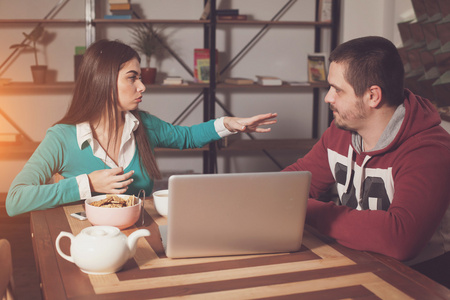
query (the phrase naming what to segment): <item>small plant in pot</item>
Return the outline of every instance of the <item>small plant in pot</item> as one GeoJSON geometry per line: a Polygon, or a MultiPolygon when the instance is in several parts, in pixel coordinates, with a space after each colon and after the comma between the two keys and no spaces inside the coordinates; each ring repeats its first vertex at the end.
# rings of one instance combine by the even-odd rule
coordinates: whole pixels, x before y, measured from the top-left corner
{"type": "Polygon", "coordinates": [[[40,25],[36,26],[30,34],[23,32],[23,34],[27,40],[31,41],[32,45],[24,44],[26,40],[20,44],[15,44],[9,47],[12,49],[19,48],[32,48],[34,52],[35,64],[31,66],[31,69],[33,78],[33,82],[37,84],[41,84],[45,83],[45,79],[47,70],[47,65],[39,65],[38,61],[37,50],[36,45],[38,41],[44,34],[44,30],[43,26],[39,24],[40,25]]]}
{"type": "Polygon", "coordinates": [[[154,84],[156,76],[157,69],[150,67],[151,58],[162,54],[163,44],[162,46],[163,37],[161,31],[156,29],[150,24],[140,24],[132,29],[131,33],[134,40],[132,44],[136,51],[145,56],[145,67],[141,67],[141,72],[142,80],[144,84],[154,84]]]}

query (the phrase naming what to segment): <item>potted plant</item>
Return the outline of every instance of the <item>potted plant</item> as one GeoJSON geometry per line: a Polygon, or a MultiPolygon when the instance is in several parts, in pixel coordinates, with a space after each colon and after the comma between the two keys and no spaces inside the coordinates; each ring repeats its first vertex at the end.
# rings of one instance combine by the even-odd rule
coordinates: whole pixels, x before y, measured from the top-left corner
{"type": "Polygon", "coordinates": [[[151,58],[156,56],[162,53],[163,46],[162,44],[163,37],[161,31],[154,28],[152,24],[140,24],[132,29],[131,33],[134,40],[132,44],[136,51],[145,56],[145,67],[141,68],[141,72],[142,80],[144,84],[151,84],[155,83],[157,68],[151,67],[150,68],[151,58]]]}
{"type": "Polygon", "coordinates": [[[43,36],[44,32],[44,27],[39,23],[33,30],[30,34],[23,32],[23,34],[26,38],[26,40],[20,44],[15,44],[9,47],[12,49],[19,48],[32,48],[34,52],[35,64],[31,66],[31,69],[33,78],[33,82],[37,84],[41,84],[45,83],[45,79],[47,70],[47,65],[39,65],[38,61],[37,50],[36,45],[39,39],[43,36]],[[32,42],[32,46],[24,43],[28,40],[32,42]]]}

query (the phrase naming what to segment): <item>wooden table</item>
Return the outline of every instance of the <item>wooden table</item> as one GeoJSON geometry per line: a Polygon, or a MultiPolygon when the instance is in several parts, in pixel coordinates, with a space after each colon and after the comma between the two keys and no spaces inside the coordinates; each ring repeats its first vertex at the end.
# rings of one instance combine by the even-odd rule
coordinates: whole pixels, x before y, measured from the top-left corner
{"type": "MultiPolygon", "coordinates": [[[[262,298],[303,299],[336,299],[349,298],[382,299],[450,299],[450,290],[396,261],[383,256],[349,249],[318,235],[310,227],[305,230],[302,250],[294,253],[207,258],[181,259],[170,259],[165,257],[157,225],[166,224],[166,219],[156,214],[152,200],[146,200],[145,228],[150,230],[151,236],[139,239],[137,252],[134,258],[129,260],[121,271],[110,275],[89,275],[82,272],[73,264],[60,257],[55,248],[55,239],[61,231],[71,232],[76,235],[84,228],[91,225],[88,221],[79,221],[68,215],[84,209],[82,203],[31,213],[31,229],[35,256],[43,293],[44,299],[147,299],[185,296],[194,299],[231,299],[262,298]]],[[[69,253],[69,239],[61,239],[61,246],[64,253],[69,253]]],[[[122,231],[127,235],[138,229],[134,227],[122,231]]]]}

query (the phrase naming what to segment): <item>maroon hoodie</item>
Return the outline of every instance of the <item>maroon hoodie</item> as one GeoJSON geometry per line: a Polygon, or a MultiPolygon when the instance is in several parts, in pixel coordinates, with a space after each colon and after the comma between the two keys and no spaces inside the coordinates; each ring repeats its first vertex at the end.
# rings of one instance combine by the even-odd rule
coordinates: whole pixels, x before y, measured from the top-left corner
{"type": "Polygon", "coordinates": [[[307,155],[288,167],[283,171],[309,170],[312,174],[310,196],[315,199],[309,199],[306,223],[316,228],[322,233],[335,239],[341,244],[354,249],[371,251],[387,255],[402,261],[415,259],[406,263],[413,264],[433,258],[450,250],[450,136],[440,125],[440,116],[430,101],[405,90],[405,99],[403,104],[398,107],[374,149],[367,152],[361,151],[361,138],[357,133],[339,129],[332,122],[319,141],[307,155]],[[340,203],[324,202],[314,200],[336,183],[340,203]]]}

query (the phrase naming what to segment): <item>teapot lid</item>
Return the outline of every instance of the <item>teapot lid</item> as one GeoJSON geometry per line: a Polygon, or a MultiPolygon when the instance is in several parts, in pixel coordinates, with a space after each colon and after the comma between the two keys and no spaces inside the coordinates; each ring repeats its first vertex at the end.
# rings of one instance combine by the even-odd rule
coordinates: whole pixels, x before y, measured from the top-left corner
{"type": "Polygon", "coordinates": [[[120,229],[116,227],[110,226],[91,226],[93,227],[88,227],[82,230],[82,233],[89,236],[94,238],[109,237],[114,237],[120,234],[120,229]]]}

